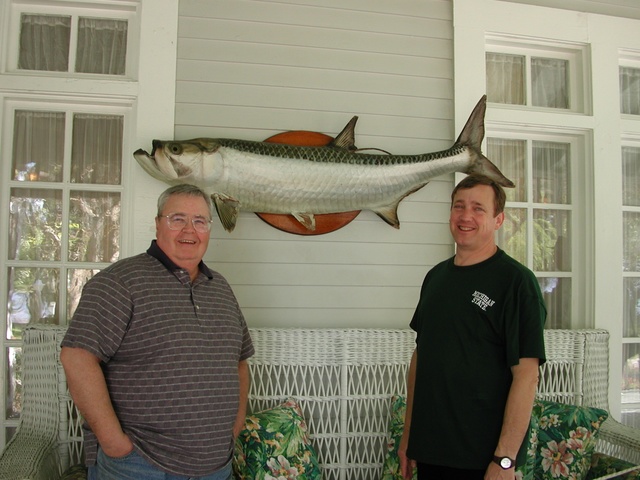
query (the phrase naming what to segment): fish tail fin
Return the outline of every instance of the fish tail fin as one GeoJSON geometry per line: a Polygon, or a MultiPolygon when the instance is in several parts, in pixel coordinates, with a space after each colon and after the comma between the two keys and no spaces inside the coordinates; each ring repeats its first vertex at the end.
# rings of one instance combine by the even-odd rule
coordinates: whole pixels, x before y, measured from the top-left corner
{"type": "Polygon", "coordinates": [[[485,175],[504,187],[512,188],[516,185],[501,173],[498,167],[482,154],[481,145],[485,134],[484,119],[486,111],[486,103],[487,97],[485,93],[481,98],[473,110],[467,121],[454,146],[464,147],[468,148],[474,158],[469,168],[465,173],[469,174],[474,173],[485,175]]]}
{"type": "Polygon", "coordinates": [[[485,133],[484,124],[484,120],[486,109],[486,101],[487,97],[485,93],[481,98],[473,110],[457,140],[456,140],[455,145],[463,145],[481,150],[481,144],[484,138],[485,133]]]}

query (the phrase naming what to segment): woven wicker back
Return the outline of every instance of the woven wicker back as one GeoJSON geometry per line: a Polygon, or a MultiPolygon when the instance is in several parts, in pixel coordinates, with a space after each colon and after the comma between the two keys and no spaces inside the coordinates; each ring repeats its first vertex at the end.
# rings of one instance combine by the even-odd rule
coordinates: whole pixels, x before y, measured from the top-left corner
{"type": "Polygon", "coordinates": [[[547,361],[541,368],[537,394],[539,398],[571,404],[590,406],[608,409],[608,349],[609,333],[604,330],[547,330],[544,332],[547,361]]]}

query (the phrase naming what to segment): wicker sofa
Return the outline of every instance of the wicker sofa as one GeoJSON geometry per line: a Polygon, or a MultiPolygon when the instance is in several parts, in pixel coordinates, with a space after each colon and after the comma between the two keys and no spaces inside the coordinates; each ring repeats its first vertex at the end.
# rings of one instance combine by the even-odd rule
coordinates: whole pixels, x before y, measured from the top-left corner
{"type": "MultiPolygon", "coordinates": [[[[387,427],[392,396],[405,394],[408,363],[414,347],[414,333],[408,330],[350,329],[277,329],[264,328],[250,330],[257,351],[251,362],[250,412],[271,408],[291,397],[300,405],[325,480],[379,480],[382,476],[382,468],[388,448],[387,427]]],[[[81,462],[82,452],[81,420],[68,394],[64,373],[59,361],[59,346],[66,329],[58,326],[32,325],[25,330],[23,340],[23,408],[19,428],[0,457],[0,479],[56,479],[70,466],[81,462]]],[[[578,405],[586,405],[607,409],[608,363],[608,332],[601,330],[552,330],[545,332],[548,361],[542,369],[538,398],[578,405]]],[[[640,431],[625,427],[609,417],[600,428],[596,450],[640,465],[640,431]]]]}

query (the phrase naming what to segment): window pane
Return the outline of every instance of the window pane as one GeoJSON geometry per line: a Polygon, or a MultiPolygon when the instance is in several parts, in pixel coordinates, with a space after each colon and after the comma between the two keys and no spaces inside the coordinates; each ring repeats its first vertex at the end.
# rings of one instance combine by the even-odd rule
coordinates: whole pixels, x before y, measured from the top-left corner
{"type": "Polygon", "coordinates": [[[123,141],[123,116],[118,116],[79,114],[75,114],[73,121],[73,138],[71,166],[71,182],[78,183],[119,185],[121,181],[122,147],[123,141]]]}
{"type": "Polygon", "coordinates": [[[640,206],[640,148],[634,147],[622,147],[623,177],[623,205],[628,206],[640,206]]]}
{"type": "Polygon", "coordinates": [[[7,318],[7,338],[21,338],[22,331],[27,323],[42,323],[59,324],[59,316],[58,307],[60,274],[58,269],[46,268],[12,267],[8,269],[8,302],[10,306],[7,318]]]}
{"type": "Polygon", "coordinates": [[[76,61],[76,72],[117,75],[125,74],[127,34],[127,21],[123,20],[90,18],[80,17],[78,31],[78,45],[76,61]]]}
{"type": "Polygon", "coordinates": [[[570,236],[570,212],[562,210],[546,210],[536,209],[534,212],[534,224],[533,267],[533,271],[570,271],[571,267],[570,236]]]}
{"type": "Polygon", "coordinates": [[[566,278],[548,277],[546,278],[538,278],[540,286],[547,309],[547,320],[545,324],[545,328],[550,329],[571,329],[571,278],[566,278]]]}
{"type": "Polygon", "coordinates": [[[620,88],[621,96],[620,100],[621,104],[621,113],[626,114],[640,115],[640,68],[620,67],[620,88]]]}
{"type": "Polygon", "coordinates": [[[636,212],[623,212],[623,271],[629,271],[636,272],[640,271],[640,213],[636,212]]]}
{"type": "Polygon", "coordinates": [[[624,279],[623,306],[623,337],[640,337],[640,278],[636,277],[628,277],[624,279]]]}
{"type": "Polygon", "coordinates": [[[537,203],[544,203],[567,204],[571,203],[570,194],[569,172],[570,158],[570,145],[562,143],[534,141],[532,142],[533,180],[534,189],[533,194],[533,201],[537,203]]]}
{"type": "Polygon", "coordinates": [[[505,220],[502,227],[498,230],[497,239],[498,245],[507,253],[516,260],[525,265],[527,264],[527,210],[520,208],[507,208],[505,211],[505,220]]]}
{"type": "Polygon", "coordinates": [[[59,71],[68,71],[68,63],[71,26],[71,17],[65,16],[41,15],[21,14],[20,46],[18,68],[28,70],[59,71]]]}
{"type": "Polygon", "coordinates": [[[83,288],[87,281],[91,279],[100,270],[76,269],[69,269],[67,277],[68,292],[67,301],[67,313],[66,318],[71,319],[78,305],[83,288]]]}
{"type": "Polygon", "coordinates": [[[640,403],[640,344],[623,344],[622,387],[622,404],[636,403],[640,403]]]}
{"type": "Polygon", "coordinates": [[[526,94],[525,85],[525,57],[521,56],[495,53],[486,53],[486,72],[487,98],[489,102],[493,102],[506,104],[525,105],[526,94]]]}
{"type": "Polygon", "coordinates": [[[120,193],[72,191],[70,199],[69,226],[69,260],[85,262],[113,262],[118,260],[119,254],[120,226],[120,193]]]}
{"type": "Polygon", "coordinates": [[[15,260],[51,261],[61,260],[61,250],[62,196],[61,191],[55,190],[35,189],[11,188],[10,209],[9,244],[8,259],[15,260]]]}
{"type": "Polygon", "coordinates": [[[531,59],[532,93],[532,103],[534,106],[565,109],[569,109],[568,86],[568,76],[569,62],[566,60],[546,58],[534,58],[531,59]]]}
{"type": "Polygon", "coordinates": [[[523,202],[527,200],[526,162],[527,157],[525,140],[494,138],[487,138],[487,156],[500,170],[504,175],[515,183],[515,188],[506,188],[507,201],[512,202],[523,202]]]}
{"type": "Polygon", "coordinates": [[[64,149],[65,114],[60,112],[21,111],[17,110],[14,116],[13,153],[12,166],[14,173],[14,180],[23,181],[35,181],[58,182],[62,181],[64,149]]]}
{"type": "Polygon", "coordinates": [[[6,356],[6,364],[7,368],[5,377],[6,381],[5,390],[6,388],[6,397],[7,401],[5,415],[5,419],[15,419],[19,418],[22,407],[22,353],[20,348],[12,347],[7,347],[5,352],[6,356]]]}

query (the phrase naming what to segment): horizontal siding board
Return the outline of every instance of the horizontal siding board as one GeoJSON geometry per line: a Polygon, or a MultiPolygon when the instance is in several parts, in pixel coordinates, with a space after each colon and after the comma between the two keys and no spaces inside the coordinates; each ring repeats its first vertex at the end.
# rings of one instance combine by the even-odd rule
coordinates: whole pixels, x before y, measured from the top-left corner
{"type": "Polygon", "coordinates": [[[417,300],[416,293],[416,302],[405,308],[374,308],[370,306],[354,308],[336,308],[326,304],[321,308],[312,308],[308,306],[301,308],[293,308],[243,307],[243,312],[252,327],[274,327],[307,328],[320,326],[326,328],[408,328],[417,300]]]}
{"type": "Polygon", "coordinates": [[[182,59],[197,60],[210,59],[218,61],[245,63],[256,65],[269,65],[292,66],[299,68],[310,68],[321,72],[325,70],[370,72],[371,73],[387,73],[391,72],[405,75],[426,76],[441,78],[452,78],[451,57],[441,58],[426,55],[426,52],[436,50],[438,45],[434,45],[430,42],[424,42],[425,55],[421,57],[383,52],[364,52],[356,50],[337,50],[298,46],[276,45],[261,43],[240,43],[229,40],[206,40],[186,38],[179,41],[178,48],[178,56],[182,59]]]}
{"type": "Polygon", "coordinates": [[[217,18],[181,17],[178,27],[182,33],[182,37],[207,41],[233,38],[233,42],[242,43],[258,43],[270,46],[280,45],[285,46],[302,46],[306,48],[337,50],[356,50],[360,52],[370,52],[396,54],[411,56],[423,56],[427,54],[448,57],[452,49],[451,40],[448,36],[451,30],[449,21],[422,19],[424,20],[407,19],[403,24],[403,28],[397,32],[384,32],[367,29],[367,31],[318,26],[310,26],[293,23],[289,24],[253,22],[228,20],[217,18]],[[443,48],[427,52],[422,50],[425,40],[436,43],[443,48]],[[410,23],[419,22],[419,28],[412,29],[410,23]]]}
{"type": "Polygon", "coordinates": [[[268,305],[272,308],[320,308],[324,307],[337,308],[392,308],[398,305],[407,307],[416,305],[415,287],[373,287],[367,286],[347,288],[340,286],[325,286],[320,290],[314,286],[287,286],[283,288],[277,285],[273,286],[261,286],[256,288],[241,285],[233,287],[239,299],[243,299],[242,304],[250,308],[268,305]]]}
{"type": "Polygon", "coordinates": [[[318,241],[312,238],[307,237],[292,241],[263,241],[257,242],[232,238],[214,242],[205,258],[214,264],[218,262],[233,263],[290,263],[304,265],[308,264],[365,265],[369,263],[391,265],[415,265],[420,262],[425,262],[428,258],[424,251],[437,252],[437,258],[446,258],[451,249],[449,245],[428,245],[417,243],[398,244],[380,243],[363,243],[345,242],[341,243],[318,241]]]}
{"type": "MultiPolygon", "coordinates": [[[[273,263],[257,265],[244,263],[234,265],[225,276],[233,285],[258,286],[314,286],[318,287],[327,286],[356,287],[414,287],[422,281],[426,272],[423,266],[377,265],[352,265],[318,264],[306,265],[303,269],[298,265],[273,263]]],[[[219,268],[224,271],[227,265],[220,264],[219,268]]]]}
{"type": "MultiPolygon", "coordinates": [[[[343,105],[344,113],[325,111],[326,105],[316,105],[318,109],[268,108],[204,104],[183,104],[176,105],[176,115],[188,117],[176,131],[176,138],[191,138],[201,136],[216,138],[223,138],[227,136],[222,128],[218,129],[214,127],[218,122],[224,121],[227,128],[255,130],[270,126],[273,130],[268,136],[284,131],[301,129],[324,132],[331,136],[337,135],[354,115],[359,113],[355,104],[353,108],[343,105]],[[312,115],[317,125],[310,125],[309,119],[312,115]]],[[[425,138],[443,140],[448,139],[446,149],[453,143],[453,122],[449,120],[426,118],[406,117],[398,119],[394,117],[372,117],[365,120],[364,116],[357,123],[367,125],[368,136],[390,136],[421,139],[425,138]]],[[[364,136],[358,127],[356,140],[359,148],[387,148],[370,140],[366,142],[361,141],[364,136]]],[[[231,134],[231,138],[241,138],[249,140],[264,140],[267,136],[258,137],[246,134],[237,134],[231,134]]],[[[421,150],[406,153],[427,153],[421,150]]]]}
{"type": "MultiPolygon", "coordinates": [[[[188,90],[181,90],[181,85],[189,85],[190,89],[194,84],[202,82],[215,88],[227,84],[239,87],[244,86],[267,86],[294,89],[352,92],[381,94],[391,96],[408,96],[412,98],[429,98],[453,100],[453,83],[451,78],[442,78],[426,76],[412,76],[397,72],[382,72],[371,73],[367,72],[336,70],[330,72],[324,69],[319,76],[317,69],[294,66],[263,64],[257,65],[202,59],[179,59],[177,71],[178,89],[178,97],[182,99],[182,94],[188,94],[188,90]]],[[[449,106],[446,111],[450,119],[452,114],[449,106]]],[[[434,110],[433,115],[439,115],[441,110],[434,110]]]]}
{"type": "MultiPolygon", "coordinates": [[[[442,18],[432,17],[432,5],[442,2],[414,2],[398,3],[393,10],[393,22],[389,17],[391,12],[387,11],[358,10],[349,8],[347,1],[339,7],[327,7],[323,3],[309,4],[286,3],[251,0],[217,0],[213,9],[210,0],[191,0],[187,2],[180,2],[180,16],[183,21],[190,18],[231,20],[288,26],[300,26],[312,29],[323,28],[329,30],[354,31],[369,31],[383,34],[401,32],[407,35],[420,36],[429,34],[429,29],[425,25],[433,27],[434,24],[450,22],[451,17],[442,18]]],[[[443,28],[432,33],[452,38],[451,29],[443,28]]],[[[451,5],[449,11],[452,16],[451,5]]]]}
{"type": "MultiPolygon", "coordinates": [[[[292,108],[308,111],[322,111],[329,102],[339,103],[346,111],[350,107],[359,109],[358,115],[379,114],[381,105],[385,105],[385,115],[420,118],[427,112],[434,112],[432,120],[445,120],[445,124],[449,124],[451,116],[451,101],[446,99],[422,98],[406,95],[392,97],[387,94],[381,94],[364,92],[316,90],[312,96],[309,90],[266,86],[218,84],[197,82],[180,82],[177,87],[177,92],[186,108],[197,104],[203,108],[210,104],[215,109],[220,105],[228,105],[236,107],[244,106],[252,108],[292,108]]],[[[193,116],[190,110],[179,114],[193,116]]]]}

